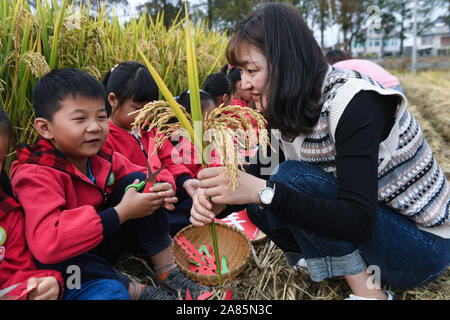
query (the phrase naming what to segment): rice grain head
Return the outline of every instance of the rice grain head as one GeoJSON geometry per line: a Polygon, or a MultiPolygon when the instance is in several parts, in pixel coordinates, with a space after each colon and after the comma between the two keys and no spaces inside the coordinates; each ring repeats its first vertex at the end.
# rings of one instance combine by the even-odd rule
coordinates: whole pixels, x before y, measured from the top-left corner
{"type": "Polygon", "coordinates": [[[51,71],[48,65],[44,56],[38,52],[27,51],[21,56],[20,61],[26,64],[30,69],[32,73],[36,78],[39,78],[51,71]]]}

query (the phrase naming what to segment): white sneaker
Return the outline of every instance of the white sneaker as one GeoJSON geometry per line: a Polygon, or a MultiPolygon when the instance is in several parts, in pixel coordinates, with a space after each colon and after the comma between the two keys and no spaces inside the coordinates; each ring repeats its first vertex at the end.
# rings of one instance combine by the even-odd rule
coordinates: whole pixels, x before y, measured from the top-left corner
{"type": "Polygon", "coordinates": [[[305,259],[303,258],[302,258],[293,266],[291,267],[295,270],[299,270],[309,275],[309,272],[307,264],[305,259]]]}
{"type": "MultiPolygon", "coordinates": [[[[351,294],[350,295],[350,296],[343,300],[378,300],[375,298],[369,298],[358,296],[351,294]]],[[[387,298],[387,300],[394,300],[393,293],[393,292],[386,290],[383,292],[386,294],[387,298]]]]}

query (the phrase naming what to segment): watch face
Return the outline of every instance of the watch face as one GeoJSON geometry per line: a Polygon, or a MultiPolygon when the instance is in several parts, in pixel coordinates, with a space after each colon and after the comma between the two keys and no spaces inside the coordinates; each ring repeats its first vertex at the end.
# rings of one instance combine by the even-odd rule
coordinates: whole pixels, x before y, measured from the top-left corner
{"type": "Polygon", "coordinates": [[[269,188],[264,188],[261,193],[260,199],[263,204],[267,205],[271,203],[274,195],[274,193],[273,189],[269,188]]]}

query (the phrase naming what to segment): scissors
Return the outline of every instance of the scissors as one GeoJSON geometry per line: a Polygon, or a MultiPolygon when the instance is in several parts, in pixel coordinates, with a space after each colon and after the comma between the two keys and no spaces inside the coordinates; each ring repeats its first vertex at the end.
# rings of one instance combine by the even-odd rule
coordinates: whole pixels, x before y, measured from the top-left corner
{"type": "Polygon", "coordinates": [[[9,292],[13,290],[21,284],[22,283],[18,283],[16,284],[15,284],[9,287],[2,290],[0,290],[0,300],[8,299],[8,297],[6,296],[9,292]]]}
{"type": "Polygon", "coordinates": [[[129,188],[136,188],[136,191],[140,191],[148,182],[150,187],[156,183],[156,181],[155,177],[164,169],[165,165],[164,163],[158,170],[153,173],[152,172],[149,164],[147,160],[147,176],[145,180],[140,182],[139,184],[132,184],[128,185],[125,189],[125,193],[129,188]]]}

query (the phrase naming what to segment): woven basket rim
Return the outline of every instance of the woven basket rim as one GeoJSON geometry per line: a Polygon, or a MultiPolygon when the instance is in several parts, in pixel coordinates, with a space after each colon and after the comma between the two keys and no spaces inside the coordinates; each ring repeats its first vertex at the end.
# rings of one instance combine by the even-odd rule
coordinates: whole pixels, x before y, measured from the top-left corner
{"type": "MultiPolygon", "coordinates": [[[[215,224],[217,228],[217,226],[227,228],[232,230],[243,237],[246,241],[248,250],[247,250],[245,258],[240,262],[239,266],[222,275],[222,282],[233,279],[242,272],[245,268],[247,264],[251,254],[251,242],[247,235],[236,227],[222,222],[216,221],[215,224]]],[[[179,262],[176,256],[174,256],[176,264],[179,266],[182,272],[192,279],[206,285],[218,285],[218,274],[212,275],[205,275],[196,273],[189,270],[184,264],[179,262]]],[[[193,225],[188,225],[179,231],[176,235],[181,234],[185,235],[186,231],[196,228],[208,228],[209,224],[202,227],[198,227],[193,225]]],[[[172,243],[172,249],[174,249],[174,246],[178,246],[175,240],[172,243]]]]}

